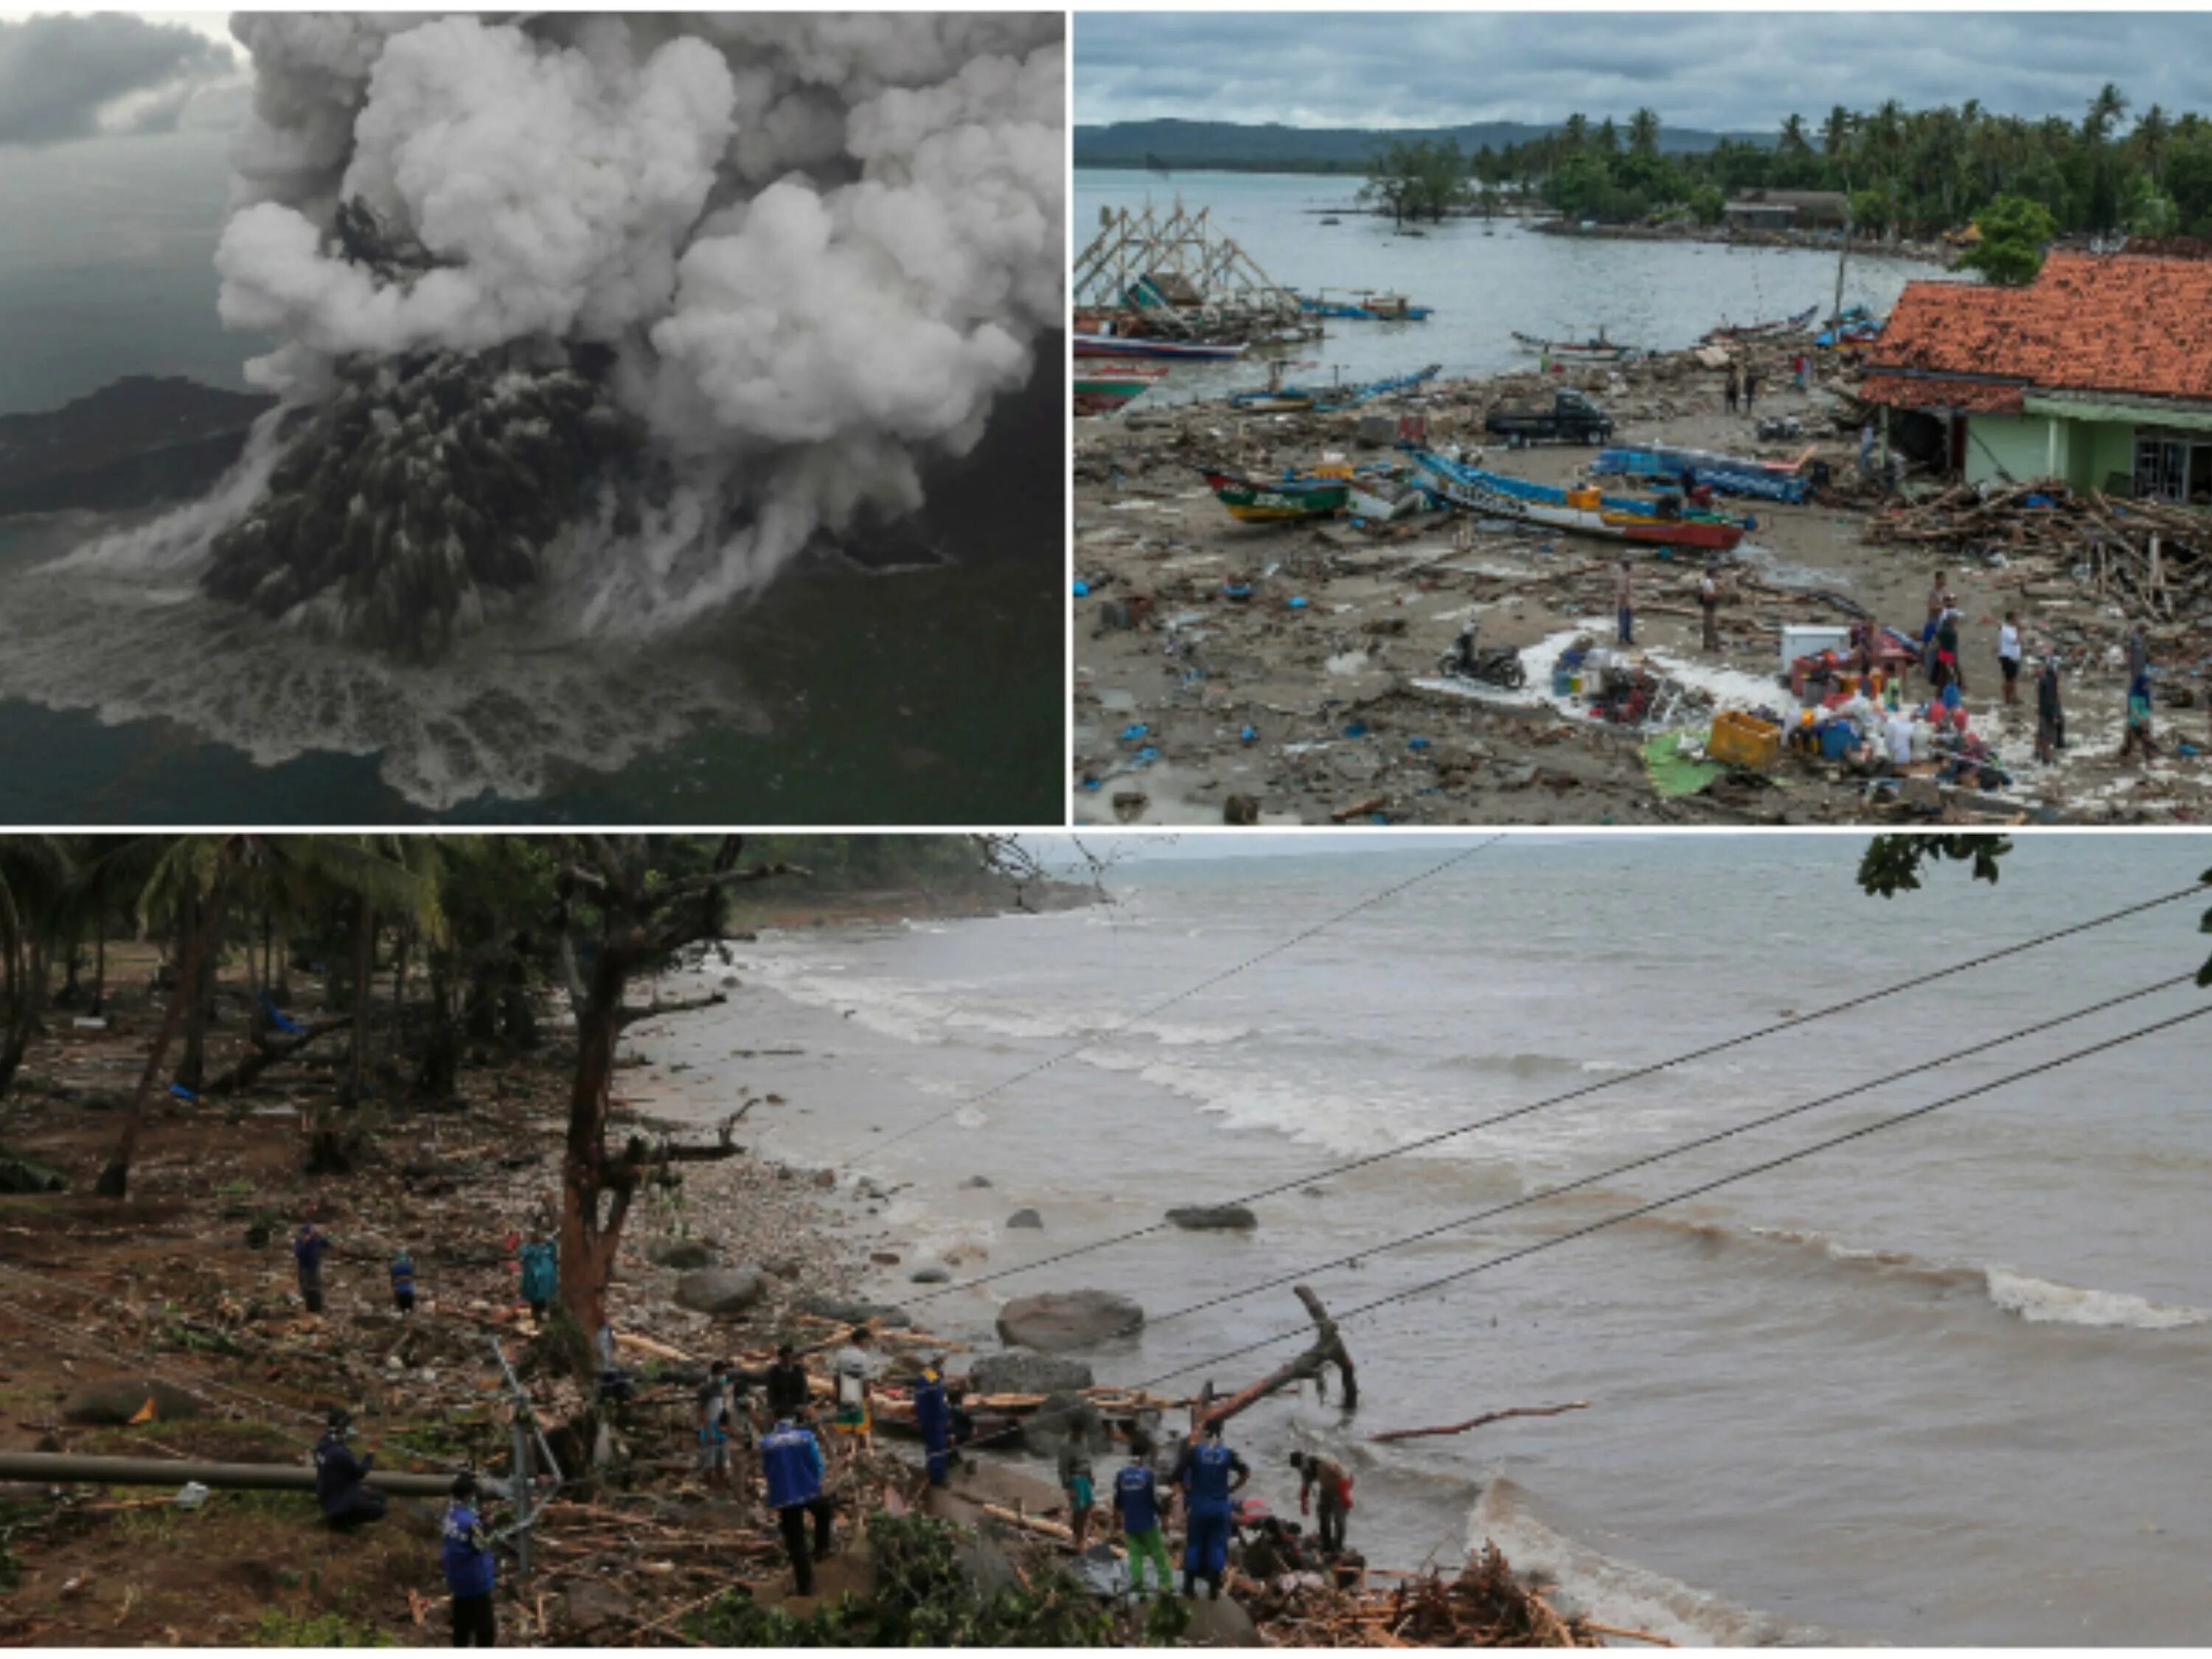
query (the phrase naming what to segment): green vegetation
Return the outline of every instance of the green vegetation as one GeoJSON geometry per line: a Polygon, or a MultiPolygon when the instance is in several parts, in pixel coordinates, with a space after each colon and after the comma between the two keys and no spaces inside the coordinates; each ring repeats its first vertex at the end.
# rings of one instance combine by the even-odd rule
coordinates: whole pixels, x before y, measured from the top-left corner
{"type": "Polygon", "coordinates": [[[273,1607],[263,1613],[246,1635],[250,1646],[295,1648],[367,1648],[398,1646],[396,1640],[383,1632],[340,1613],[300,1614],[273,1607]]]}
{"type": "Polygon", "coordinates": [[[1446,213],[1468,204],[1473,195],[1466,161],[1455,143],[1420,140],[1389,143],[1378,151],[1358,194],[1360,200],[1390,212],[1395,222],[1422,219],[1441,220],[1446,213]]]}
{"type": "Polygon", "coordinates": [[[1106,1609],[1071,1578],[1057,1571],[1032,1572],[1029,1586],[985,1589],[963,1565],[965,1530],[941,1519],[877,1512],[867,1522],[867,1543],[874,1559],[877,1587],[870,1595],[849,1595],[799,1618],[781,1608],[761,1608],[740,1591],[726,1595],[685,1621],[686,1634],[712,1647],[1083,1647],[1171,1644],[1187,1624],[1188,1612],[1174,1597],[1162,1597],[1136,1617],[1106,1609]]]}
{"type": "Polygon", "coordinates": [[[1975,223],[1980,240],[1961,258],[1960,264],[1978,270],[1994,283],[2008,286],[2025,286],[2039,273],[2056,228],[2052,216],[2041,204],[2017,196],[2000,195],[1978,216],[1975,223]]]}
{"type": "Polygon", "coordinates": [[[1578,216],[1623,223],[1691,206],[1700,186],[1732,195],[1760,188],[1847,192],[1858,229],[1925,237],[1960,230],[2006,198],[2033,204],[2049,215],[2053,234],[2131,230],[2136,234],[2212,235],[2212,121],[2193,112],[2173,118],[2153,104],[2124,132],[2130,101],[2116,86],[2106,85],[2076,123],[2057,116],[2037,121],[1989,113],[1976,101],[1910,112],[1893,99],[1867,112],[1833,106],[1814,131],[1800,114],[1786,118],[1771,143],[1724,138],[1702,152],[1662,154],[1656,116],[1643,109],[1632,118],[1625,142],[1613,123],[1573,114],[1557,132],[1521,143],[1478,149],[1470,165],[1479,182],[1516,188],[1578,216]]]}

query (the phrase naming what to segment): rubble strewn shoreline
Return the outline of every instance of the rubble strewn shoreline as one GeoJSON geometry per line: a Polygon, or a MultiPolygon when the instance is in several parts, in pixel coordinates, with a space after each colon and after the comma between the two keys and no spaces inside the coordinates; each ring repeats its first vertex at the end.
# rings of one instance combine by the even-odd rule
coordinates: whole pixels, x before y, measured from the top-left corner
{"type": "MultiPolygon", "coordinates": [[[[2203,750],[2207,617],[2191,612],[2153,621],[2164,754],[2147,767],[2118,763],[2124,688],[2118,653],[2129,614],[2063,561],[2005,554],[2007,529],[1979,526],[1961,548],[1886,535],[1880,495],[1857,479],[1856,434],[1863,413],[1843,378],[1796,389],[1791,340],[1735,348],[1761,377],[1755,416],[1723,407],[1723,356],[1706,348],[1593,367],[1443,381],[1358,411],[1240,416],[1221,404],[1129,404],[1119,416],[1076,421],[1076,757],[1070,791],[1078,823],[2192,823],[2212,806],[2212,770],[2173,740],[2203,750]],[[1531,659],[1526,694],[1440,684],[1435,669],[1471,611],[1480,615],[1483,643],[1528,652],[1580,634],[1609,644],[1619,558],[1634,557],[1638,646],[1655,676],[1692,687],[1716,673],[1767,681],[1774,711],[1796,708],[1780,678],[1784,625],[1844,625],[1861,614],[1917,636],[1931,577],[1943,569],[1959,598],[1968,708],[2010,787],[1956,788],[1929,781],[1876,793],[1844,766],[1791,759],[1765,775],[1732,771],[1688,793],[1662,793],[1643,753],[1652,731],[1613,726],[1548,697],[1551,658],[1531,659]],[[1260,477],[1322,464],[1389,461],[1397,419],[1419,418],[1431,446],[1480,447],[1490,410],[1542,403],[1561,384],[1585,390],[1620,422],[1614,441],[1827,461],[1834,481],[1803,506],[1723,500],[1758,527],[1716,565],[1724,586],[1719,656],[1701,651],[1696,592],[1702,561],[1504,523],[1436,514],[1364,529],[1344,519],[1261,526],[1231,521],[1201,482],[1202,465],[1260,477]],[[2020,611],[2032,660],[2054,647],[2066,658],[2069,747],[2050,769],[2033,763],[2033,686],[2014,709],[1998,707],[1995,633],[2006,609],[2020,611]],[[1802,435],[1759,441],[1756,419],[1795,420],[1802,435]]],[[[1544,483],[1579,483],[1594,452],[1562,447],[1508,450],[1492,445],[1483,465],[1544,483]]]]}

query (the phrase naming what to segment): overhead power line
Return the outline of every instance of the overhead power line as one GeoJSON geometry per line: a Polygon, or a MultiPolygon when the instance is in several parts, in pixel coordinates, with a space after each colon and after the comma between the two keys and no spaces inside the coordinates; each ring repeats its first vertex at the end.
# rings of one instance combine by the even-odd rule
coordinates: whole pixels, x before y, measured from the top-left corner
{"type": "MultiPolygon", "coordinates": [[[[1850,1143],[1919,1119],[1948,1107],[2159,1034],[2212,1013],[2212,1006],[2205,1006],[2039,1063],[1991,1081],[1698,1184],[1560,1234],[1525,1245],[1403,1290],[1394,1291],[1329,1316],[1339,1326],[1392,1304],[1431,1293],[1463,1279],[1850,1143]]],[[[1174,1379],[1295,1339],[1311,1337],[1311,1326],[1289,1328],[1240,1346],[1182,1364],[1132,1387],[1148,1390],[1174,1379]]]]}
{"type": "MultiPolygon", "coordinates": [[[[2203,884],[2194,884],[1860,994],[1809,1013],[1795,1016],[1515,1108],[1433,1133],[1408,1142],[1218,1201],[1215,1206],[1247,1205],[1324,1180],[1335,1178],[1407,1154],[1615,1089],[1680,1066],[1866,1006],[1886,999],[2202,894],[2203,884]]],[[[1030,1272],[1166,1231],[1172,1224],[1162,1219],[1038,1258],[956,1281],[903,1299],[910,1306],[1030,1272]]]]}

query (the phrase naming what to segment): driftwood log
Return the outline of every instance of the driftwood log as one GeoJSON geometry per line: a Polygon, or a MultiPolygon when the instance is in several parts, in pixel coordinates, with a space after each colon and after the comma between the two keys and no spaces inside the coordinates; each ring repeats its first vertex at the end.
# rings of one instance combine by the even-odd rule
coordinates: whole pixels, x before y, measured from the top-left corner
{"type": "Polygon", "coordinates": [[[1358,1400],[1355,1367],[1336,1325],[1315,1292],[1306,1285],[1292,1287],[1312,1319],[1316,1331],[1316,1340],[1304,1353],[1255,1382],[1231,1395],[1217,1398],[1211,1395],[1211,1384],[1193,1406],[1192,1431],[1194,1435],[1210,1424],[1223,1423],[1283,1389],[1307,1379],[1321,1380],[1331,1367],[1338,1372],[1346,1410],[1357,1410],[1358,1400]]]}
{"type": "Polygon", "coordinates": [[[1456,1424],[1384,1431],[1370,1437],[1371,1443],[1392,1443],[1423,1437],[1454,1436],[1501,1419],[1528,1417],[1549,1417],[1587,1408],[1588,1401],[1574,1401],[1551,1407],[1507,1408],[1484,1413],[1456,1424]]]}

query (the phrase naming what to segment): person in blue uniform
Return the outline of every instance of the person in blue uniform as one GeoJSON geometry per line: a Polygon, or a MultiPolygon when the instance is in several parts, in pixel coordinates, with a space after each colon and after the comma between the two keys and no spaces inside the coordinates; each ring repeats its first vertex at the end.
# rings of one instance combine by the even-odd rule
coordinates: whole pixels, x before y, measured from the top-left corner
{"type": "Polygon", "coordinates": [[[1195,1595],[1195,1579],[1209,1582],[1211,1600],[1221,1597],[1231,1528],[1231,1498],[1249,1481],[1250,1470],[1239,1455],[1222,1443],[1220,1422],[1208,1421],[1194,1438],[1187,1442],[1174,1470],[1174,1481],[1182,1492],[1188,1517],[1182,1592],[1187,1598],[1195,1595]]]}
{"type": "Polygon", "coordinates": [[[404,1246],[398,1250],[390,1267],[390,1276],[395,1309],[403,1316],[411,1314],[416,1305],[416,1297],[415,1267],[409,1251],[404,1246]]]}
{"type": "Polygon", "coordinates": [[[776,1512],[780,1530],[793,1570],[796,1594],[811,1597],[815,1585],[814,1561],[831,1553],[834,1510],[823,1492],[823,1461],[819,1443],[806,1423],[785,1418],[760,1443],[759,1455],[769,1507],[776,1512]],[[811,1548],[806,1535],[806,1517],[813,1516],[811,1548]]]}
{"type": "Polygon", "coordinates": [[[1133,1443],[1128,1462],[1115,1474],[1114,1504],[1116,1519],[1125,1538],[1131,1587],[1138,1595],[1145,1594],[1146,1563],[1151,1563],[1156,1591],[1164,1594],[1172,1588],[1172,1572],[1164,1542],[1157,1480],[1145,1446],[1133,1443]]]}
{"type": "Polygon", "coordinates": [[[452,1601],[453,1646],[496,1646],[496,1625],[493,1594],[497,1578],[491,1540],[474,1505],[477,1490],[475,1476],[465,1472],[456,1476],[450,1489],[451,1499],[442,1524],[441,1564],[452,1601]]]}
{"type": "Polygon", "coordinates": [[[386,1495],[366,1484],[374,1462],[374,1454],[357,1457],[349,1445],[353,1431],[349,1413],[337,1409],[329,1413],[325,1434],[313,1449],[316,1498],[325,1522],[340,1530],[382,1518],[386,1511],[386,1495]]]}
{"type": "Polygon", "coordinates": [[[924,1444],[928,1481],[932,1486],[943,1486],[949,1483],[952,1429],[951,1407],[939,1361],[932,1358],[916,1379],[912,1395],[915,1423],[924,1444]]]}

